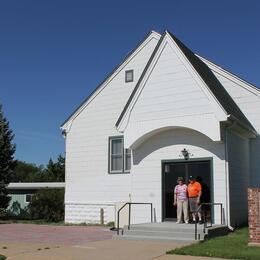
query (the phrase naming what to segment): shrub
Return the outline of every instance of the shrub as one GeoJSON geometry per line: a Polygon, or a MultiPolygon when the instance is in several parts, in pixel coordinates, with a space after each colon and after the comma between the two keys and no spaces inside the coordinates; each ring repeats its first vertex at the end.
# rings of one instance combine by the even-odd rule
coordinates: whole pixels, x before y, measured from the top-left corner
{"type": "Polygon", "coordinates": [[[22,207],[20,203],[17,201],[13,201],[11,205],[10,203],[9,209],[7,211],[6,215],[6,219],[29,219],[30,217],[29,213],[28,212],[28,207],[22,207]]]}
{"type": "Polygon", "coordinates": [[[64,189],[50,189],[48,190],[39,190],[32,198],[32,200],[28,207],[29,211],[30,214],[32,219],[43,219],[49,222],[56,222],[64,220],[64,189]]]}

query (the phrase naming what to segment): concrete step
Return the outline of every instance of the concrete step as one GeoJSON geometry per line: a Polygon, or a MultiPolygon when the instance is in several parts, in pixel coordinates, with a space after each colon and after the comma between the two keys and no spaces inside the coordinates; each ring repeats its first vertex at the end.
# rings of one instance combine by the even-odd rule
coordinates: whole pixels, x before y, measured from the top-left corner
{"type": "MultiPolygon", "coordinates": [[[[133,230],[141,230],[166,231],[177,232],[190,233],[194,233],[195,229],[195,225],[193,224],[178,224],[172,223],[165,225],[160,225],[156,223],[151,223],[147,224],[139,224],[131,225],[130,229],[133,230]]],[[[203,231],[204,226],[202,225],[197,225],[197,228],[198,232],[203,231]]],[[[125,226],[124,229],[125,231],[127,228],[127,226],[125,226]]]]}
{"type": "MultiPolygon", "coordinates": [[[[171,222],[163,222],[159,223],[152,223],[136,224],[132,224],[129,231],[127,226],[120,230],[118,238],[127,239],[139,239],[144,240],[148,239],[151,240],[180,241],[180,242],[185,241],[195,241],[195,224],[178,224],[171,222]]],[[[228,227],[223,225],[214,225],[210,228],[206,228],[205,233],[204,232],[204,225],[199,225],[198,223],[197,228],[197,236],[198,240],[202,240],[213,237],[221,235],[226,235],[229,231],[228,227]]]]}
{"type": "Polygon", "coordinates": [[[189,244],[196,241],[194,239],[190,239],[177,237],[166,237],[156,236],[132,235],[125,235],[117,237],[121,239],[132,240],[147,240],[164,241],[169,241],[177,243],[181,243],[182,244],[186,242],[189,244]]]}
{"type": "MultiPolygon", "coordinates": [[[[179,238],[191,240],[194,240],[195,238],[194,229],[193,232],[182,232],[170,230],[171,231],[153,230],[147,230],[149,229],[144,230],[138,229],[139,230],[129,229],[131,230],[125,229],[123,232],[123,236],[128,236],[128,235],[132,236],[136,236],[155,237],[174,238],[179,238]]],[[[201,231],[197,233],[199,234],[201,239],[204,239],[204,235],[206,235],[201,231]]]]}

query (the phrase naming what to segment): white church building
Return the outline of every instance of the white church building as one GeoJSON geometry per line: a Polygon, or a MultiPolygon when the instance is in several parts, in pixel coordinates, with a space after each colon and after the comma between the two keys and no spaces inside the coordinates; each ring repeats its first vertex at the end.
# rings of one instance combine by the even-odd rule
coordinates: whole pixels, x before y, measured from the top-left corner
{"type": "MultiPolygon", "coordinates": [[[[118,206],[125,202],[152,203],[154,216],[157,222],[173,220],[177,215],[172,203],[173,190],[178,176],[183,176],[188,182],[188,175],[195,175],[203,185],[203,202],[214,203],[221,203],[223,207],[222,217],[227,225],[236,226],[247,222],[247,187],[260,185],[260,90],[256,87],[228,71],[194,53],[172,34],[166,30],[162,35],[152,30],[144,39],[83,102],[61,126],[66,142],[66,177],[65,200],[65,221],[69,223],[100,222],[100,210],[103,209],[105,223],[115,221],[118,206]]],[[[149,222],[150,211],[147,205],[134,205],[131,211],[131,223],[149,222]]],[[[220,222],[220,209],[216,206],[211,210],[215,223],[220,222]]]]}

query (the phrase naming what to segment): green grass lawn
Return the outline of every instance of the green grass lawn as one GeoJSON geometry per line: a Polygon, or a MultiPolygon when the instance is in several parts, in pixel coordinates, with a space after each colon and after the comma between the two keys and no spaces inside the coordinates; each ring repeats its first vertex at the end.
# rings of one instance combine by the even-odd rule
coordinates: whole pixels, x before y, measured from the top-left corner
{"type": "Polygon", "coordinates": [[[180,248],[175,249],[166,253],[170,254],[174,254],[185,255],[215,257],[230,259],[239,259],[256,260],[260,260],[260,247],[247,247],[248,239],[248,228],[242,228],[226,236],[214,238],[207,241],[180,248]]]}

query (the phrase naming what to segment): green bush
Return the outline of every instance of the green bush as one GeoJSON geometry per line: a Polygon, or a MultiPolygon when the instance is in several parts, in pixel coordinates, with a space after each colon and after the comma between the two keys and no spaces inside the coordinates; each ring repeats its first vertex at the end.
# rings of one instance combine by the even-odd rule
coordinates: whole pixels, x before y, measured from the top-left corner
{"type": "Polygon", "coordinates": [[[3,255],[0,255],[0,260],[5,260],[7,258],[3,255]]]}
{"type": "Polygon", "coordinates": [[[50,189],[48,190],[40,190],[33,196],[32,201],[29,205],[28,208],[32,219],[43,219],[49,222],[56,222],[63,221],[64,219],[64,189],[50,189]]]}

